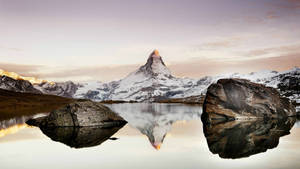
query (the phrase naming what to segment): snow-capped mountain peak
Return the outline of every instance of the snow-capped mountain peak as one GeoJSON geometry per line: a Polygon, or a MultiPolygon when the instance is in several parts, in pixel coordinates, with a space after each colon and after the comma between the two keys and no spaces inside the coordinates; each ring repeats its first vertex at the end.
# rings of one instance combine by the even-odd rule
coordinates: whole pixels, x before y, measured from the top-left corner
{"type": "MultiPolygon", "coordinates": [[[[150,102],[162,100],[166,99],[187,98],[195,96],[201,96],[205,95],[207,87],[211,84],[217,82],[218,79],[225,78],[237,78],[248,79],[253,82],[257,83],[261,83],[271,87],[278,88],[282,91],[286,90],[287,86],[292,86],[293,90],[291,94],[287,92],[289,97],[296,100],[300,94],[297,89],[299,78],[299,68],[295,68],[289,71],[285,72],[268,71],[268,70],[246,74],[233,73],[222,75],[211,77],[213,76],[204,77],[199,79],[179,78],[173,76],[165,64],[157,49],[156,51],[155,49],[149,56],[146,63],[138,69],[129,74],[128,76],[122,79],[108,83],[103,83],[95,85],[91,89],[90,85],[84,84],[80,86],[74,96],[78,98],[86,98],[99,101],[106,100],[114,100],[133,101],[144,102],[142,101],[150,102]]],[[[288,91],[290,91],[289,87],[288,91]]]]}
{"type": "MultiPolygon", "coordinates": [[[[95,89],[86,89],[91,91],[88,93],[96,93],[95,97],[87,97],[94,100],[123,100],[128,101],[132,100],[137,101],[152,101],[156,97],[165,97],[165,95],[169,95],[168,91],[175,89],[179,89],[186,83],[182,82],[187,80],[186,79],[182,80],[173,76],[170,71],[166,66],[159,53],[158,50],[154,50],[149,56],[146,63],[135,71],[131,73],[126,77],[120,80],[100,85],[95,89]]],[[[81,88],[85,88],[89,85],[83,85],[74,96],[86,98],[86,93],[80,92],[81,91],[87,91],[85,90],[80,90],[81,88]]]]}
{"type": "Polygon", "coordinates": [[[162,58],[159,53],[158,50],[154,50],[150,55],[145,65],[142,66],[134,73],[137,74],[141,73],[148,77],[157,77],[159,76],[172,77],[170,70],[168,69],[162,59],[162,58]]]}
{"type": "Polygon", "coordinates": [[[151,53],[151,57],[160,57],[159,51],[156,49],[151,53]]]}
{"type": "Polygon", "coordinates": [[[20,92],[34,92],[57,95],[67,97],[91,99],[95,101],[114,100],[148,102],[159,101],[169,99],[174,99],[189,98],[187,100],[200,98],[205,95],[207,87],[211,84],[216,82],[220,79],[225,78],[236,78],[247,79],[253,82],[264,84],[267,86],[276,88],[285,96],[300,103],[300,68],[296,67],[290,70],[282,72],[271,71],[267,70],[245,74],[233,73],[216,76],[209,76],[197,79],[183,78],[178,78],[173,76],[163,61],[158,51],[159,50],[154,50],[149,56],[145,65],[134,71],[124,78],[117,81],[113,81],[108,83],[94,82],[82,83],[76,84],[70,81],[68,82],[54,83],[43,81],[38,81],[39,83],[33,78],[27,78],[21,77],[16,74],[10,72],[0,71],[0,88],[8,90],[12,90],[20,92]],[[7,77],[7,75],[13,77],[11,78],[7,77]]]}

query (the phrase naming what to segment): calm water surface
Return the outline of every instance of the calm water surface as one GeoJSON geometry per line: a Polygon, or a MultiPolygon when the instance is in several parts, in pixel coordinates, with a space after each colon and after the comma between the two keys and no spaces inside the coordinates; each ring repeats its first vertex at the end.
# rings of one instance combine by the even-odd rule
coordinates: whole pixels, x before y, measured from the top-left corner
{"type": "Polygon", "coordinates": [[[20,168],[33,169],[88,168],[141,168],[145,169],[160,168],[180,168],[184,169],[203,168],[279,168],[300,168],[300,131],[296,120],[292,119],[282,122],[255,122],[231,123],[213,126],[202,125],[201,118],[202,108],[198,106],[191,106],[179,104],[139,104],[116,104],[108,106],[123,117],[129,123],[121,128],[104,129],[98,128],[63,128],[52,130],[29,126],[23,123],[30,117],[24,117],[2,120],[0,124],[0,165],[0,169],[20,168]]]}

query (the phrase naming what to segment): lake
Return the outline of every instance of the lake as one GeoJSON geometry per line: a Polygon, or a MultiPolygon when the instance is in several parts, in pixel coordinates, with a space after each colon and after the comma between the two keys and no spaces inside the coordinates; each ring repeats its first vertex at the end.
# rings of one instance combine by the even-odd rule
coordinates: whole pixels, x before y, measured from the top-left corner
{"type": "Polygon", "coordinates": [[[121,116],[128,122],[125,126],[117,128],[104,128],[91,127],[75,128],[71,127],[52,130],[30,126],[24,123],[34,116],[40,116],[46,114],[38,114],[30,116],[21,116],[9,119],[3,119],[0,123],[0,169],[7,169],[22,168],[29,169],[91,168],[120,168],[124,169],[141,168],[145,169],[170,168],[190,169],[199,168],[239,168],[279,168],[300,168],[300,140],[300,124],[293,118],[271,121],[254,121],[234,122],[212,126],[202,124],[201,119],[202,107],[189,105],[174,104],[128,103],[106,105],[121,116]]]}

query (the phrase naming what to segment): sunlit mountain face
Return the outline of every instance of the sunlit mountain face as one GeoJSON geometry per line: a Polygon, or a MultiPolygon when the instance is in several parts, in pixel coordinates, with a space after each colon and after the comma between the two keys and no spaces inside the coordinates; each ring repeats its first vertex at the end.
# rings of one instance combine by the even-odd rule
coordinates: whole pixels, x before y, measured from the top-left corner
{"type": "Polygon", "coordinates": [[[152,103],[154,104],[144,103],[128,103],[124,104],[118,104],[106,105],[110,108],[117,113],[127,121],[131,127],[138,129],[141,133],[147,136],[149,141],[154,148],[158,150],[162,147],[163,142],[168,133],[171,129],[173,124],[177,122],[184,121],[199,120],[202,112],[202,107],[196,106],[190,106],[188,109],[185,105],[177,104],[160,104],[152,103]]]}
{"type": "Polygon", "coordinates": [[[290,99],[299,103],[300,101],[300,94],[298,85],[300,81],[300,68],[296,67],[290,70],[281,72],[267,70],[248,74],[232,73],[215,76],[208,76],[197,79],[185,78],[181,78],[174,76],[164,62],[163,57],[159,54],[158,50],[154,50],[148,57],[146,63],[134,71],[128,74],[125,78],[107,83],[103,83],[98,81],[81,82],[75,83],[71,81],[61,82],[49,82],[31,77],[24,77],[12,72],[8,72],[2,71],[2,73],[10,76],[16,79],[21,78],[30,80],[30,82],[22,80],[20,81],[4,77],[0,78],[0,88],[20,92],[30,92],[34,91],[39,93],[55,95],[72,98],[89,99],[95,101],[118,101],[153,102],[163,102],[176,99],[178,99],[182,102],[202,102],[200,101],[206,93],[208,86],[216,82],[220,79],[227,78],[238,78],[250,80],[251,82],[263,84],[267,86],[275,88],[279,90],[281,94],[290,99]]]}
{"type": "Polygon", "coordinates": [[[0,69],[0,76],[7,76],[12,78],[16,80],[26,80],[30,82],[32,84],[38,84],[46,82],[50,83],[54,83],[55,82],[50,82],[46,80],[39,79],[35,77],[28,77],[22,76],[14,72],[11,72],[0,69]]]}

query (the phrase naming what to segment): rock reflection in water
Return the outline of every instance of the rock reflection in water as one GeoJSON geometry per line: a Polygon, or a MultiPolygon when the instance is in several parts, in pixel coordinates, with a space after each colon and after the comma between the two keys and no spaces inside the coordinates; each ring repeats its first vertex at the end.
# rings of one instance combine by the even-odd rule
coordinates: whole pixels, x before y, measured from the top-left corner
{"type": "Polygon", "coordinates": [[[263,152],[278,146],[280,137],[290,134],[290,130],[293,126],[296,120],[295,118],[289,118],[285,119],[276,119],[264,121],[265,120],[249,121],[232,121],[223,123],[215,124],[204,124],[203,127],[204,133],[207,140],[208,146],[210,151],[214,154],[218,154],[222,158],[231,158],[233,159],[246,157],[263,152]]]}
{"type": "Polygon", "coordinates": [[[43,133],[54,141],[60,142],[69,146],[73,148],[78,148],[91,147],[99,145],[106,141],[120,129],[124,126],[124,124],[117,127],[108,128],[96,127],[44,127],[40,127],[40,128],[43,133]]]}
{"type": "Polygon", "coordinates": [[[109,107],[127,121],[129,125],[139,130],[143,134],[147,136],[151,144],[154,148],[158,150],[163,142],[166,135],[171,129],[172,124],[177,121],[185,121],[196,120],[200,119],[200,116],[202,112],[202,107],[198,106],[189,106],[181,104],[168,104],[146,103],[127,103],[123,104],[118,104],[106,105],[109,107]]]}

